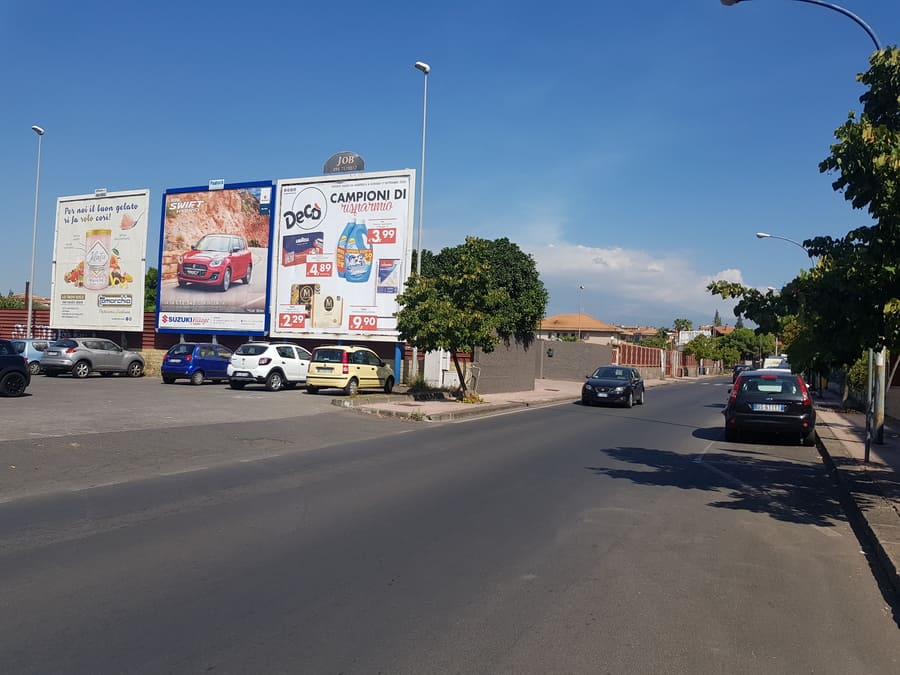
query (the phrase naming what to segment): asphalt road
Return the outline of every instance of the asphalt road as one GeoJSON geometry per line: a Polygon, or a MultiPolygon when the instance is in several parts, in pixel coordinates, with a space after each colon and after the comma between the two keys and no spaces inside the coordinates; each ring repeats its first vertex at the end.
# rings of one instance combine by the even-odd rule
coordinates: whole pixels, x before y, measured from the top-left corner
{"type": "MultiPolygon", "coordinates": [[[[876,582],[815,449],[774,442],[727,444],[721,440],[721,407],[727,384],[714,384],[679,384],[653,389],[646,404],[629,410],[588,408],[572,403],[456,424],[428,425],[391,422],[368,436],[294,451],[290,443],[276,456],[0,503],[0,673],[737,673],[888,673],[900,670],[897,616],[876,582]]],[[[157,431],[137,429],[121,442],[150,446],[157,431]]],[[[343,421],[331,434],[358,433],[353,421],[373,419],[341,412],[343,421]]],[[[268,424],[244,422],[245,438],[269,438],[268,424]]]]}

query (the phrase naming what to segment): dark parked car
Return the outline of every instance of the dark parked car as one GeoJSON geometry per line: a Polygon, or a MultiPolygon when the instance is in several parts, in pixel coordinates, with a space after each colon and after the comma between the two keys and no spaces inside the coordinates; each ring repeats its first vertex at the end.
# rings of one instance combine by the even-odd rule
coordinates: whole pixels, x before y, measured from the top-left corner
{"type": "Polygon", "coordinates": [[[752,370],[753,368],[752,366],[745,364],[738,364],[733,367],[732,376],[732,382],[734,383],[739,375],[741,373],[748,370],[752,370]]]}
{"type": "Polygon", "coordinates": [[[252,272],[252,254],[242,236],[218,233],[204,235],[196,244],[191,246],[191,251],[178,258],[177,271],[178,284],[183,287],[189,284],[214,287],[223,292],[228,290],[233,280],[240,279],[245,285],[250,283],[252,272]]]}
{"type": "Polygon", "coordinates": [[[144,359],[140,354],[124,349],[112,341],[102,338],[77,337],[58,340],[49,345],[40,362],[46,376],[54,377],[64,372],[70,372],[75,378],[85,378],[92,372],[98,372],[106,376],[116,373],[124,373],[131,377],[140,377],[144,371],[144,359]]]}
{"type": "Polygon", "coordinates": [[[634,403],[643,404],[645,395],[644,382],[638,370],[627,366],[608,365],[597,368],[587,379],[582,389],[582,404],[589,405],[616,403],[631,408],[634,403]]]}
{"type": "Polygon", "coordinates": [[[201,385],[206,380],[217,382],[228,379],[227,369],[233,352],[223,345],[212,343],[204,343],[184,342],[172,346],[165,355],[161,367],[161,374],[163,382],[167,384],[172,384],[178,379],[189,379],[192,384],[201,385]]]}
{"type": "Polygon", "coordinates": [[[775,433],[794,437],[805,445],[815,445],[815,429],[816,413],[806,384],[802,376],[782,370],[750,370],[740,374],[731,389],[729,398],[724,411],[725,419],[725,436],[727,441],[738,441],[743,432],[760,432],[775,433]]]}
{"type": "Polygon", "coordinates": [[[33,376],[42,372],[40,360],[50,343],[50,340],[29,338],[30,339],[13,339],[12,343],[18,353],[23,355],[27,359],[29,371],[33,376]]]}
{"type": "Polygon", "coordinates": [[[31,376],[27,366],[27,359],[22,355],[18,353],[11,341],[0,338],[0,396],[11,397],[23,395],[30,382],[31,376]]]}

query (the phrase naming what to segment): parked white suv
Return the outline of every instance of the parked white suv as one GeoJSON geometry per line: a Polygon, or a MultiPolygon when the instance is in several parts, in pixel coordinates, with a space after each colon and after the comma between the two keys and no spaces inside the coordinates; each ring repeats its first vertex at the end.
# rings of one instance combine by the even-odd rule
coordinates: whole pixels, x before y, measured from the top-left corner
{"type": "Polygon", "coordinates": [[[248,384],[264,384],[268,391],[277,391],[283,388],[293,388],[306,382],[311,353],[302,347],[290,343],[260,342],[243,343],[232,355],[227,371],[231,388],[242,389],[248,384]]]}

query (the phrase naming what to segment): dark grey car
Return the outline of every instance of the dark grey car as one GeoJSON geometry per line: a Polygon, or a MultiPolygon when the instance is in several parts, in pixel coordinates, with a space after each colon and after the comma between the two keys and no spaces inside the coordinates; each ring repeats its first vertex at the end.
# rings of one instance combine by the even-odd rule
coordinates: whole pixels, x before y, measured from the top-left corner
{"type": "Polygon", "coordinates": [[[634,403],[643,404],[645,395],[644,382],[638,370],[628,366],[611,365],[598,367],[587,379],[582,389],[582,404],[587,405],[594,405],[615,403],[631,409],[634,403]]]}
{"type": "Polygon", "coordinates": [[[795,438],[805,445],[814,445],[816,440],[815,430],[816,414],[806,383],[801,376],[782,369],[744,371],[740,374],[729,392],[729,398],[723,413],[725,417],[725,437],[728,442],[738,441],[742,432],[760,432],[780,434],[795,438]]]}
{"type": "Polygon", "coordinates": [[[124,373],[131,377],[140,377],[144,371],[144,359],[140,354],[124,349],[110,340],[103,338],[62,338],[49,345],[41,359],[41,366],[45,374],[51,377],[67,372],[78,378],[85,378],[92,372],[98,372],[105,376],[115,373],[124,373]]]}

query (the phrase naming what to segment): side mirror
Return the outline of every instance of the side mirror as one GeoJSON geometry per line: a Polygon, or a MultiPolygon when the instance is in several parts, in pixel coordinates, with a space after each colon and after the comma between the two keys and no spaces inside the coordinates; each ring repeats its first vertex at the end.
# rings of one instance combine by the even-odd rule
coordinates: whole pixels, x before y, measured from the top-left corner
{"type": "Polygon", "coordinates": [[[192,244],[190,248],[192,249],[190,250],[197,250],[197,248],[196,244],[192,244]]]}

